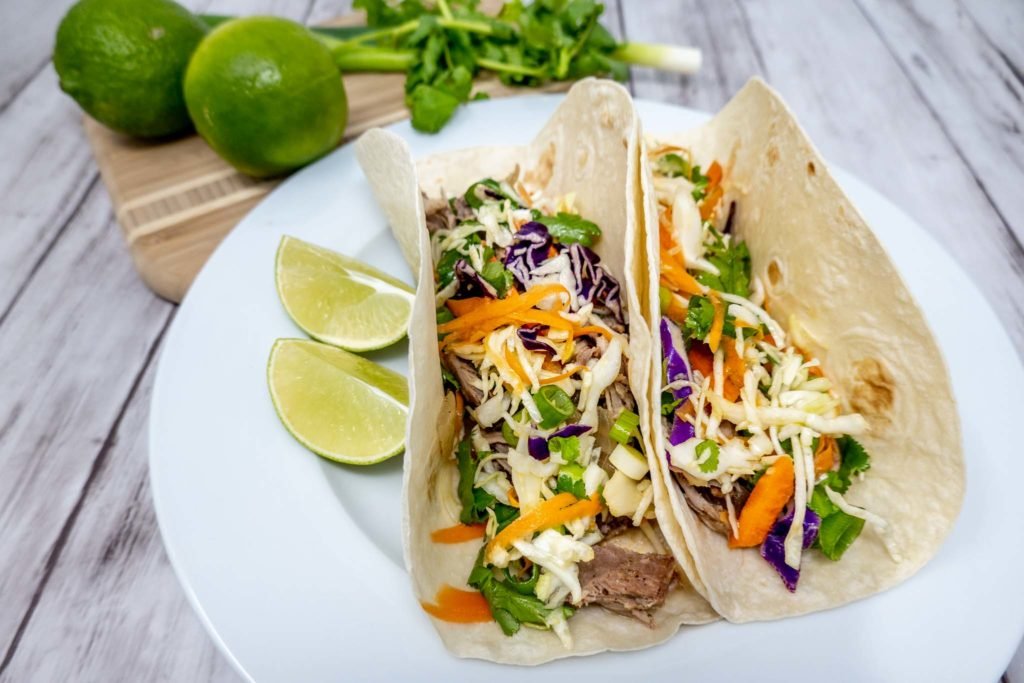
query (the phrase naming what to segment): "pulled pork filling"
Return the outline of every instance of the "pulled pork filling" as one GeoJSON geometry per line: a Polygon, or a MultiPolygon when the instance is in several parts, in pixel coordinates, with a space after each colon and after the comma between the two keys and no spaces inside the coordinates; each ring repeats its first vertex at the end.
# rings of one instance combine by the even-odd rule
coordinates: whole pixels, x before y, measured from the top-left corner
{"type": "Polygon", "coordinates": [[[675,562],[669,555],[637,552],[608,542],[610,538],[653,523],[653,489],[639,434],[635,400],[628,382],[628,320],[620,295],[620,286],[590,248],[602,233],[598,226],[574,212],[571,197],[547,201],[513,177],[502,181],[482,179],[457,198],[425,198],[435,271],[438,332],[445,386],[463,408],[462,435],[454,455],[460,474],[456,492],[462,525],[482,527],[484,543],[467,583],[483,595],[497,624],[510,636],[523,625],[551,630],[568,646],[572,645],[568,621],[575,609],[588,605],[600,606],[651,626],[673,582],[675,562]]]}

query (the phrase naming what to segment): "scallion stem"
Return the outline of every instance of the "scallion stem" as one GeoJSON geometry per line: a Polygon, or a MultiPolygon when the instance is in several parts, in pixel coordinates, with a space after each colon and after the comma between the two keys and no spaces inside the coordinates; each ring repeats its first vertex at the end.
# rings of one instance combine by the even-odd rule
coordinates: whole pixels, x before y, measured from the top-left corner
{"type": "Polygon", "coordinates": [[[543,69],[505,63],[500,61],[477,57],[476,61],[477,65],[485,69],[496,72],[538,77],[542,77],[546,74],[543,69]]]}
{"type": "Polygon", "coordinates": [[[635,65],[648,66],[664,70],[688,74],[692,74],[699,70],[702,60],[702,54],[698,48],[658,44],[632,43],[623,43],[611,54],[612,58],[635,65]]]}
{"type": "Polygon", "coordinates": [[[415,54],[411,52],[372,48],[355,49],[350,47],[332,52],[336,64],[342,73],[361,72],[405,72],[415,63],[415,54]]]}

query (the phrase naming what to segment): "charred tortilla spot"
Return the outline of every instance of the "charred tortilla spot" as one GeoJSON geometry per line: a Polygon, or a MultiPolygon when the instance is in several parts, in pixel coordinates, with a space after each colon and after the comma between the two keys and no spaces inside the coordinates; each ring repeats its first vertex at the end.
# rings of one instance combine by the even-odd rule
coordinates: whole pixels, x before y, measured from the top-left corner
{"type": "Polygon", "coordinates": [[[555,144],[551,141],[544,149],[535,166],[524,175],[528,180],[541,188],[546,188],[553,175],[556,152],[555,144]]]}
{"type": "Polygon", "coordinates": [[[894,381],[886,369],[878,360],[871,358],[865,358],[855,362],[853,386],[850,396],[851,407],[868,418],[889,422],[888,414],[894,405],[894,381]]]}
{"type": "Polygon", "coordinates": [[[809,176],[816,176],[816,167],[813,161],[808,161],[807,166],[807,171],[809,176]]]}
{"type": "Polygon", "coordinates": [[[773,258],[769,263],[766,269],[766,278],[769,285],[774,288],[782,282],[783,278],[782,268],[777,258],[773,258]]]}

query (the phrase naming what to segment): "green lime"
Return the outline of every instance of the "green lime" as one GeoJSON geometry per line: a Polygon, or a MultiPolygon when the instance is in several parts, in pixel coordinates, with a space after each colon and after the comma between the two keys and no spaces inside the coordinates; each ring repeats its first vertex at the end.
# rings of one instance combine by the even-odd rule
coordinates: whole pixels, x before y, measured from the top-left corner
{"type": "Polygon", "coordinates": [[[184,8],[169,0],[82,0],[70,8],[58,28],[53,58],[61,88],[95,119],[115,130],[139,137],[160,137],[182,132],[192,127],[182,92],[183,78],[190,56],[206,33],[206,25],[184,8]]]}
{"type": "Polygon", "coordinates": [[[309,163],[334,148],[342,138],[347,118],[347,102],[342,82],[329,50],[305,27],[284,19],[269,17],[252,17],[228,21],[212,31],[196,50],[186,72],[184,89],[187,106],[197,130],[218,154],[244,173],[258,177],[279,175],[309,163]]]}
{"type": "Polygon", "coordinates": [[[414,290],[400,281],[357,260],[286,235],[281,241],[276,255],[275,276],[278,293],[287,312],[299,327],[317,340],[353,351],[367,351],[382,348],[394,343],[405,336],[412,307],[414,290]]]}
{"type": "Polygon", "coordinates": [[[268,364],[268,382],[273,404],[285,427],[302,444],[320,456],[346,464],[367,465],[376,463],[396,455],[403,450],[408,401],[408,389],[405,377],[354,354],[315,341],[295,339],[277,339],[272,348],[268,364]]]}

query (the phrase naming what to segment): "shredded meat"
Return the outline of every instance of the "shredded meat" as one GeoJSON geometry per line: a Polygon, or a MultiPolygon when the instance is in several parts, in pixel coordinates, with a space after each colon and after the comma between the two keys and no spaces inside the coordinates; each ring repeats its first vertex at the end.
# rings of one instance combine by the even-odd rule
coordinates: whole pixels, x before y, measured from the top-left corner
{"type": "Polygon", "coordinates": [[[674,576],[674,559],[668,555],[649,553],[639,553],[612,545],[600,544],[594,547],[595,559],[580,565],[580,579],[583,590],[581,605],[595,604],[617,613],[632,617],[649,626],[653,626],[652,613],[663,604],[674,576]]]}
{"type": "Polygon", "coordinates": [[[442,361],[449,371],[457,378],[463,395],[467,402],[474,406],[480,405],[484,398],[483,391],[473,384],[477,379],[477,372],[473,365],[470,361],[461,358],[450,352],[442,354],[442,361]]]}
{"type": "MultiPolygon", "coordinates": [[[[718,487],[699,487],[689,484],[683,475],[676,473],[676,478],[689,507],[694,511],[699,519],[709,528],[728,537],[731,533],[728,521],[727,509],[725,500],[726,496],[718,487]]],[[[733,488],[728,495],[732,500],[735,512],[738,515],[750,494],[751,488],[740,479],[733,483],[733,488]]]]}
{"type": "Polygon", "coordinates": [[[454,200],[453,205],[455,217],[460,221],[465,221],[475,219],[475,214],[473,210],[469,205],[464,196],[459,196],[454,200]]]}
{"type": "Polygon", "coordinates": [[[456,215],[452,210],[447,200],[443,197],[429,197],[424,194],[423,197],[426,221],[426,225],[429,233],[433,234],[439,230],[444,229],[449,229],[454,228],[456,215]]]}
{"type": "Polygon", "coordinates": [[[613,418],[617,417],[623,409],[628,409],[635,412],[636,404],[629,386],[625,364],[624,365],[619,375],[606,392],[604,396],[605,404],[610,414],[613,418]]]}
{"type": "Polygon", "coordinates": [[[598,529],[604,537],[605,540],[621,534],[633,527],[631,518],[623,516],[614,517],[609,514],[597,520],[597,525],[598,529]]]}
{"type": "Polygon", "coordinates": [[[507,442],[505,440],[503,435],[500,430],[494,431],[490,431],[482,430],[482,435],[488,443],[493,451],[501,453],[506,453],[509,449],[507,442]]]}
{"type": "Polygon", "coordinates": [[[600,356],[600,351],[595,341],[591,338],[587,336],[582,336],[577,339],[575,345],[575,362],[581,365],[587,365],[590,360],[600,356]]]}

